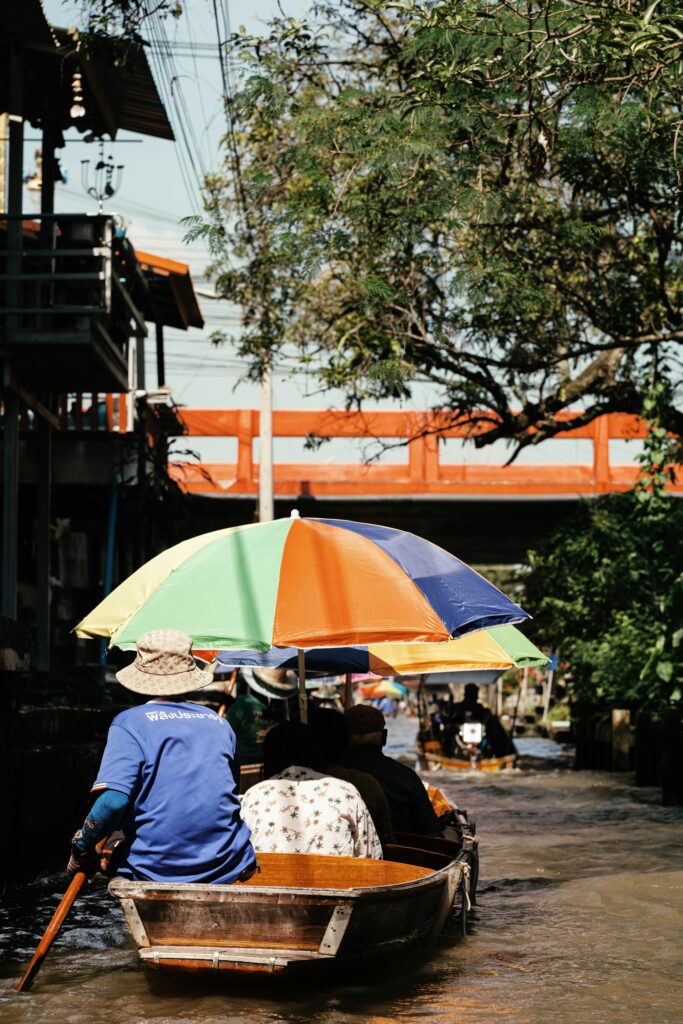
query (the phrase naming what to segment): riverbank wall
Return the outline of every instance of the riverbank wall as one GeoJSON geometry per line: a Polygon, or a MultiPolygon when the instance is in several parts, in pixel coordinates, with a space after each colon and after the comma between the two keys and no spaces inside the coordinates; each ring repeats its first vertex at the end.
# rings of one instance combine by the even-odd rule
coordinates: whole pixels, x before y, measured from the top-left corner
{"type": "Polygon", "coordinates": [[[662,790],[662,802],[666,805],[683,805],[683,721],[679,713],[673,709],[657,719],[644,712],[634,713],[628,709],[614,709],[592,714],[586,712],[574,715],[572,725],[575,742],[575,756],[574,767],[578,770],[633,771],[638,786],[660,786],[662,790]]]}
{"type": "Polygon", "coordinates": [[[0,802],[0,883],[28,881],[64,866],[68,857],[70,837],[81,824],[90,804],[89,792],[96,775],[109,724],[120,708],[112,704],[107,692],[99,683],[97,669],[68,680],[35,682],[31,677],[13,673],[1,673],[0,684],[0,778],[2,782],[2,798],[0,802]]]}

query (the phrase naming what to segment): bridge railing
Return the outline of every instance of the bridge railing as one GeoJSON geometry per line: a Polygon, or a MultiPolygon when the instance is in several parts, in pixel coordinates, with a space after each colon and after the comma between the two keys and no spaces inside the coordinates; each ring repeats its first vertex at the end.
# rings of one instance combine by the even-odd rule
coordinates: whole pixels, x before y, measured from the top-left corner
{"type": "MultiPolygon", "coordinates": [[[[465,438],[487,429],[484,423],[475,427],[465,422],[452,424],[430,412],[276,410],[273,415],[274,438],[357,438],[407,442],[408,459],[405,465],[378,461],[343,463],[326,462],[324,446],[318,462],[294,463],[274,463],[274,485],[275,495],[333,497],[412,496],[569,497],[629,489],[638,477],[637,465],[617,465],[610,462],[610,440],[644,439],[647,429],[640,417],[623,414],[610,414],[557,435],[556,440],[591,440],[594,454],[590,465],[569,465],[557,462],[503,465],[442,462],[438,439],[465,438]]],[[[237,442],[237,462],[213,463],[170,463],[170,473],[182,488],[191,493],[239,496],[255,495],[258,488],[258,463],[254,457],[254,441],[259,435],[259,412],[251,409],[218,410],[184,409],[180,415],[189,436],[235,438],[237,442]]],[[[672,489],[683,494],[683,475],[680,466],[672,489]]]]}

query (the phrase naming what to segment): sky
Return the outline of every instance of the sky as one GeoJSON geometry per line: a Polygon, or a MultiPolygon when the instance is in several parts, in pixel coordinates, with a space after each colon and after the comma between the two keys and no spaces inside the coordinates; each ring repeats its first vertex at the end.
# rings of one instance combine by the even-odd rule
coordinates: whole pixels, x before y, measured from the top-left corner
{"type": "MultiPolygon", "coordinates": [[[[196,290],[212,294],[214,289],[205,272],[210,258],[203,244],[185,245],[181,218],[201,212],[200,180],[203,173],[217,169],[221,161],[220,142],[225,126],[213,0],[183,0],[184,14],[179,20],[165,19],[164,31],[173,53],[173,62],[160,62],[153,48],[150,63],[178,141],[172,142],[122,133],[104,151],[124,166],[121,188],[104,209],[122,216],[128,234],[136,248],[188,263],[196,290]],[[183,129],[189,145],[182,143],[183,129]]],[[[246,370],[228,346],[213,347],[208,338],[213,330],[223,329],[233,333],[239,330],[238,311],[228,303],[198,295],[206,329],[166,330],[167,381],[178,404],[198,408],[256,408],[259,401],[258,385],[240,380],[246,370]]],[[[69,181],[56,189],[55,212],[96,212],[97,204],[83,189],[81,161],[97,156],[96,146],[85,144],[75,128],[66,134],[67,144],[59,159],[69,181]]],[[[310,6],[307,0],[217,0],[218,12],[226,12],[231,32],[243,25],[250,33],[266,32],[268,21],[282,13],[301,18],[310,6]]],[[[338,408],[343,406],[343,395],[318,393],[315,381],[275,366],[274,408],[338,408]]],[[[274,457],[300,462],[305,460],[352,461],[363,456],[353,440],[325,445],[322,456],[304,451],[302,440],[276,439],[274,457]]],[[[523,453],[519,462],[591,463],[591,442],[565,440],[548,442],[523,453]]],[[[478,451],[453,439],[442,450],[441,460],[501,464],[510,454],[504,441],[478,451]]],[[[49,22],[65,28],[80,24],[78,9],[72,0],[42,0],[49,22]]],[[[193,439],[192,444],[205,461],[234,461],[235,445],[219,439],[193,439]]],[[[613,461],[631,462],[635,443],[611,442],[613,461]]],[[[416,391],[414,404],[427,409],[437,397],[423,384],[416,391]]],[[[156,368],[153,344],[148,343],[147,381],[156,384],[156,368]]],[[[39,195],[25,191],[25,211],[39,210],[39,195]]],[[[31,171],[36,142],[26,143],[26,171],[31,171]]],[[[386,458],[400,462],[407,458],[405,451],[395,451],[386,458]]],[[[396,408],[396,404],[380,403],[378,407],[396,408]]]]}

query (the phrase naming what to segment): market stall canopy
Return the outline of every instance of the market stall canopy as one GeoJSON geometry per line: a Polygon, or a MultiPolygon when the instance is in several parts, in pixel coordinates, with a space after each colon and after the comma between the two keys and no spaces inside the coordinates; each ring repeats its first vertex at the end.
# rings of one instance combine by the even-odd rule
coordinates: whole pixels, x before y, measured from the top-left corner
{"type": "Polygon", "coordinates": [[[195,537],[160,553],[121,584],[76,626],[80,637],[105,637],[122,649],[134,649],[138,636],[153,629],[180,629],[191,635],[196,649],[245,648],[267,651],[272,647],[320,648],[384,642],[440,643],[484,627],[522,621],[528,614],[462,561],[420,537],[390,528],[344,520],[304,519],[295,517],[231,528],[195,537]]]}

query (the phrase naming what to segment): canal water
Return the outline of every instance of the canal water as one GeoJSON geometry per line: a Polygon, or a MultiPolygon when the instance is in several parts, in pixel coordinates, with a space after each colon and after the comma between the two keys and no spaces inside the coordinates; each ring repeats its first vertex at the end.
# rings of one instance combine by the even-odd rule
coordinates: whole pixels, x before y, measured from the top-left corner
{"type": "MultiPolygon", "coordinates": [[[[683,1013],[683,810],[660,807],[656,790],[635,789],[629,776],[570,771],[555,744],[530,741],[522,745],[524,769],[506,773],[455,776],[434,772],[428,777],[475,817],[481,845],[481,876],[478,903],[467,939],[460,940],[454,928],[434,949],[375,968],[361,968],[335,982],[238,985],[222,978],[220,984],[159,977],[141,970],[119,909],[97,882],[79,902],[30,995],[15,995],[11,989],[65,887],[64,875],[44,879],[0,907],[0,1024],[288,1024],[637,1024],[680,1024],[683,1013]]],[[[411,745],[415,723],[401,719],[392,724],[391,749],[397,754],[411,745]]]]}

